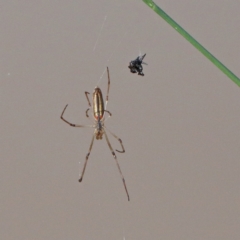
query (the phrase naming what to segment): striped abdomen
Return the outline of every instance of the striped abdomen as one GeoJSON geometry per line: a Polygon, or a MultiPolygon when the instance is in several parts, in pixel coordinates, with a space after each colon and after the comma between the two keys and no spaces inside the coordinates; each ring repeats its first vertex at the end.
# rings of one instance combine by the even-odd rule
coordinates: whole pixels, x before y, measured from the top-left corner
{"type": "Polygon", "coordinates": [[[102,93],[100,88],[96,87],[93,93],[93,114],[95,119],[97,120],[101,120],[103,118],[104,114],[104,105],[102,93]]]}

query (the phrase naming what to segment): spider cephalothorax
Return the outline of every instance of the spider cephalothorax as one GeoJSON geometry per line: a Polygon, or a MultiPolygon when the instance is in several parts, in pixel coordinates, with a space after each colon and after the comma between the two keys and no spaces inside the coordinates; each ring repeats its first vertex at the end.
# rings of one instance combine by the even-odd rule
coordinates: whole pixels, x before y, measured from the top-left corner
{"type": "Polygon", "coordinates": [[[103,124],[102,126],[101,120],[98,120],[96,124],[96,127],[94,133],[96,137],[97,140],[102,139],[102,137],[104,133],[103,124]]]}

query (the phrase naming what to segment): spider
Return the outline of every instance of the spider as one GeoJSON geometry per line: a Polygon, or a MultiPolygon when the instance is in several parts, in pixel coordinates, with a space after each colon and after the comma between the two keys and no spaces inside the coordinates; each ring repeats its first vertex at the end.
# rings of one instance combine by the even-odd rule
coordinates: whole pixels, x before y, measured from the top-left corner
{"type": "Polygon", "coordinates": [[[122,149],[121,151],[117,150],[115,151],[122,153],[126,152],[125,151],[122,141],[122,140],[104,126],[105,118],[105,113],[107,113],[110,115],[108,117],[112,116],[112,115],[106,108],[108,102],[108,98],[110,85],[110,76],[108,67],[107,66],[108,80],[108,85],[106,98],[105,107],[104,105],[103,96],[101,90],[98,86],[94,88],[93,95],[92,106],[88,96],[89,92],[85,92],[89,107],[86,111],[86,117],[90,118],[89,117],[88,112],[90,108],[92,108],[93,112],[94,121],[94,125],[83,125],[75,124],[71,123],[64,118],[63,116],[68,104],[64,108],[60,118],[65,122],[71,126],[74,127],[87,127],[94,128],[94,130],[93,134],[88,153],[87,153],[83,169],[81,175],[78,182],[82,182],[84,173],[85,171],[89,156],[91,152],[95,136],[97,140],[101,140],[104,134],[107,143],[112,154],[115,160],[120,174],[122,179],[127,196],[129,202],[130,200],[129,196],[124,177],[121,170],[120,166],[118,162],[117,157],[111,145],[107,135],[106,130],[108,130],[110,134],[118,140],[120,144],[122,149]]]}

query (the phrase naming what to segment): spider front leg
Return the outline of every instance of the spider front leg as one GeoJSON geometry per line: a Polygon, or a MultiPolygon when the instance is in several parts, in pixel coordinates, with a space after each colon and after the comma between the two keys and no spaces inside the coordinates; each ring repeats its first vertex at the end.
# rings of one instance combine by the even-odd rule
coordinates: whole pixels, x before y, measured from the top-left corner
{"type": "MultiPolygon", "coordinates": [[[[108,80],[108,85],[106,99],[105,108],[107,105],[109,96],[110,84],[110,78],[109,69],[107,66],[108,80]]],[[[105,111],[106,111],[106,110],[105,109],[105,111]]]]}
{"type": "Polygon", "coordinates": [[[89,111],[89,107],[86,111],[86,117],[89,118],[88,111],[89,111]]]}
{"type": "MultiPolygon", "coordinates": [[[[91,104],[88,96],[90,93],[89,92],[85,92],[85,95],[87,99],[89,105],[91,108],[91,104]]],[[[86,117],[89,118],[88,112],[90,108],[89,107],[86,111],[86,117]]]]}
{"type": "Polygon", "coordinates": [[[85,91],[85,95],[87,99],[89,105],[91,108],[91,105],[88,95],[89,94],[91,93],[85,91]]]}

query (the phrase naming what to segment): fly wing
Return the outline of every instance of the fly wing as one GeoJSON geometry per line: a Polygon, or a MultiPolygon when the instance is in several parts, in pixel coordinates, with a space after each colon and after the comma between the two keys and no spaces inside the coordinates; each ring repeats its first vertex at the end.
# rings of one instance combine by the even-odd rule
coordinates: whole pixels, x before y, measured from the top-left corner
{"type": "Polygon", "coordinates": [[[146,55],[146,52],[143,56],[139,56],[139,58],[142,62],[143,60],[146,55]]]}

